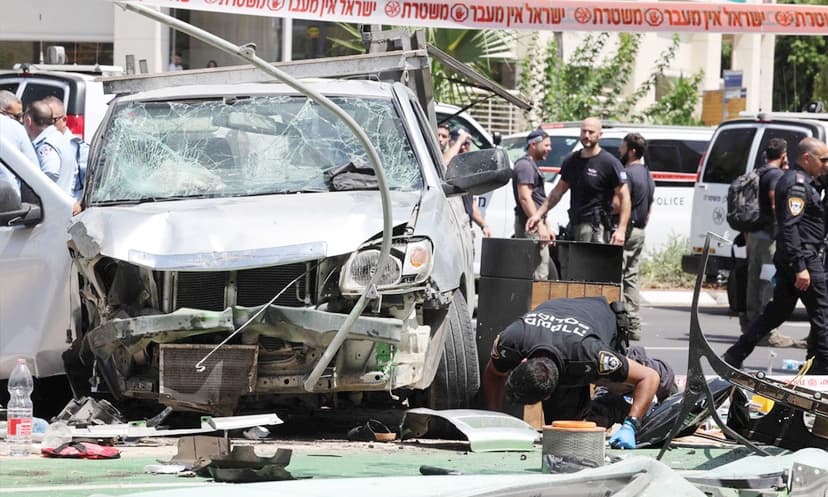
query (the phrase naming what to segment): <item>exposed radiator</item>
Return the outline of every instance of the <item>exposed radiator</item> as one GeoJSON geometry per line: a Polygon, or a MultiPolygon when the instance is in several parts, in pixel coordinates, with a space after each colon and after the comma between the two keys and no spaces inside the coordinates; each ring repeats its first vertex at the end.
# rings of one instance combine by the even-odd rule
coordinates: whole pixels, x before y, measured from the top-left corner
{"type": "Polygon", "coordinates": [[[205,372],[195,371],[195,365],[213,349],[214,345],[186,344],[160,344],[159,377],[159,391],[161,403],[183,406],[205,411],[220,413],[233,412],[240,397],[253,392],[256,384],[256,367],[258,347],[253,345],[225,345],[216,350],[204,363],[205,372]]]}

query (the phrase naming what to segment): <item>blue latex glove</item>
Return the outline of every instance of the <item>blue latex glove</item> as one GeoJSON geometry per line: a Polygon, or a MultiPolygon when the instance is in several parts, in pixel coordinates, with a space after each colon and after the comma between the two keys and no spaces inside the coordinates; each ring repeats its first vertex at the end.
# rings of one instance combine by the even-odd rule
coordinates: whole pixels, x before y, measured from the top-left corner
{"type": "Polygon", "coordinates": [[[610,447],[614,448],[629,449],[634,449],[636,446],[636,429],[632,422],[628,421],[624,421],[622,425],[609,440],[610,447]]]}

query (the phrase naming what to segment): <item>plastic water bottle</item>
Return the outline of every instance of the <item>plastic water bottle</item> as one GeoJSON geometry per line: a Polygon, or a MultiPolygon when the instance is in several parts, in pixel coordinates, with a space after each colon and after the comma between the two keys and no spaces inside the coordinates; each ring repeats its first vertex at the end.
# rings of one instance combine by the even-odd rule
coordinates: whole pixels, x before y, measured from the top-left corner
{"type": "Polygon", "coordinates": [[[8,380],[8,389],[10,396],[7,412],[7,441],[9,445],[9,456],[28,456],[31,450],[32,438],[32,427],[33,407],[30,395],[33,390],[33,380],[25,359],[18,358],[17,363],[8,380]]]}

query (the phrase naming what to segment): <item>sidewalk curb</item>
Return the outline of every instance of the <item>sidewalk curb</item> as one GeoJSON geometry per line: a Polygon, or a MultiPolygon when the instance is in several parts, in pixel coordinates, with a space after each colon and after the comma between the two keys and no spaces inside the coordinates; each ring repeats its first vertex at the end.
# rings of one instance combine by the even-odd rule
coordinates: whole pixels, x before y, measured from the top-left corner
{"type": "MultiPolygon", "coordinates": [[[[692,303],[693,295],[693,290],[647,290],[641,292],[641,303],[650,306],[670,306],[677,305],[689,307],[692,303]]],[[[703,290],[699,297],[699,306],[728,306],[727,294],[726,291],[720,290],[703,290]]]]}

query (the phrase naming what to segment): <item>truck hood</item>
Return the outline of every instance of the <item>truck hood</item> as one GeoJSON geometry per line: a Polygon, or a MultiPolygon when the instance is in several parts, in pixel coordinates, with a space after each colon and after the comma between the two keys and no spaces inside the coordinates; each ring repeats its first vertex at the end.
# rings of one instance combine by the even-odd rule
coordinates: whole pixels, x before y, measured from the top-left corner
{"type": "MultiPolygon", "coordinates": [[[[192,271],[235,270],[305,261],[352,252],[367,240],[382,231],[382,208],[380,196],[377,191],[352,191],[169,201],[128,205],[92,207],[78,215],[69,229],[71,239],[82,257],[91,258],[99,254],[153,269],[192,271]]],[[[395,192],[391,191],[391,207],[394,226],[415,221],[415,209],[423,192],[395,192]]]]}

